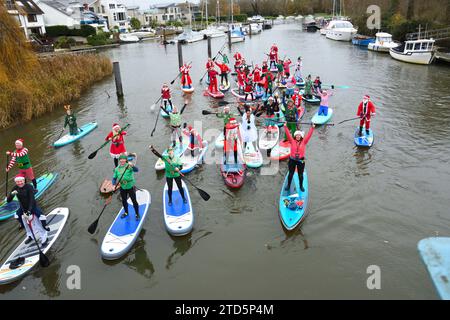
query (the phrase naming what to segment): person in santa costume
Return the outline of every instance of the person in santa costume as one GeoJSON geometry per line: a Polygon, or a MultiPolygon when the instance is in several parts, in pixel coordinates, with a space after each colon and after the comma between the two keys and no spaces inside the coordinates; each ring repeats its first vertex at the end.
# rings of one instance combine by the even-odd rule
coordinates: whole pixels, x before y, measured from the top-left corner
{"type": "Polygon", "coordinates": [[[177,136],[180,142],[180,147],[182,144],[182,140],[183,138],[181,132],[182,117],[182,113],[183,113],[187,104],[184,104],[184,105],[179,113],[178,109],[175,105],[173,108],[171,113],[163,107],[161,105],[161,108],[170,118],[169,124],[171,128],[172,132],[171,135],[172,147],[176,147],[177,136]]]}
{"type": "Polygon", "coordinates": [[[370,97],[369,95],[365,95],[362,101],[359,105],[357,111],[357,115],[361,118],[360,122],[359,131],[359,136],[362,136],[362,131],[364,126],[365,126],[366,132],[368,135],[369,133],[371,117],[376,115],[375,114],[375,105],[370,101],[370,97]]]}
{"type": "Polygon", "coordinates": [[[208,74],[210,81],[208,90],[212,93],[217,93],[218,91],[218,84],[217,77],[218,73],[213,66],[210,70],[209,68],[208,74]]]}
{"type": "Polygon", "coordinates": [[[224,141],[224,164],[228,163],[227,162],[228,154],[231,150],[231,148],[232,148],[234,155],[234,163],[238,164],[238,140],[242,140],[238,122],[237,122],[236,118],[230,118],[230,121],[227,123],[226,128],[226,133],[224,141]]]}
{"type": "Polygon", "coordinates": [[[203,141],[199,133],[190,125],[187,127],[187,131],[185,128],[185,132],[189,138],[188,138],[190,142],[189,143],[188,148],[190,151],[192,158],[195,154],[195,150],[202,150],[204,146],[203,141]]]}
{"type": "Polygon", "coordinates": [[[114,159],[114,164],[116,168],[118,165],[118,159],[121,154],[124,153],[126,154],[126,150],[124,140],[124,136],[128,133],[125,131],[121,130],[121,128],[119,124],[115,123],[112,126],[112,131],[106,136],[105,141],[111,141],[110,154],[113,159],[114,159]]]}
{"type": "Polygon", "coordinates": [[[253,70],[253,80],[256,85],[260,85],[261,79],[261,68],[256,64],[253,70]]]}
{"type": "Polygon", "coordinates": [[[290,66],[292,63],[292,62],[289,58],[287,59],[283,62],[283,68],[284,76],[287,78],[291,77],[290,76],[290,66]]]}
{"type": "Polygon", "coordinates": [[[300,95],[299,90],[297,87],[295,90],[294,88],[294,93],[291,98],[293,101],[295,106],[298,110],[299,114],[301,114],[301,110],[302,108],[301,103],[303,98],[301,94],[300,95]]]}
{"type": "Polygon", "coordinates": [[[173,107],[171,99],[171,91],[167,83],[164,83],[161,89],[161,97],[165,108],[167,108],[167,103],[169,103],[171,108],[173,107]]]}
{"type": "Polygon", "coordinates": [[[233,56],[234,60],[235,58],[234,68],[237,73],[237,68],[238,70],[240,66],[241,66],[243,58],[241,54],[238,52],[236,52],[233,56]]]}
{"type": "Polygon", "coordinates": [[[243,94],[244,90],[245,82],[245,74],[241,68],[239,68],[236,70],[237,74],[237,78],[238,92],[239,94],[243,94]]]}
{"type": "Polygon", "coordinates": [[[254,100],[254,96],[253,92],[254,88],[253,85],[253,81],[251,77],[247,77],[245,82],[244,85],[244,90],[245,96],[244,100],[247,100],[249,94],[251,96],[251,100],[250,101],[254,100]]]}
{"type": "Polygon", "coordinates": [[[272,69],[276,68],[277,61],[279,60],[278,57],[278,49],[275,44],[271,47],[269,54],[270,65],[270,69],[272,69]]]}
{"type": "Polygon", "coordinates": [[[192,81],[189,73],[191,68],[191,67],[190,63],[188,66],[185,62],[182,67],[181,66],[180,71],[182,75],[181,80],[181,84],[183,88],[191,88],[192,86],[192,81]]]}
{"type": "Polygon", "coordinates": [[[28,149],[24,147],[23,142],[24,144],[24,139],[17,139],[15,143],[16,150],[12,152],[10,151],[6,151],[6,155],[11,156],[8,166],[6,168],[6,172],[9,172],[16,162],[19,169],[19,174],[32,181],[34,188],[37,193],[37,184],[28,152],[28,149]]]}
{"type": "Polygon", "coordinates": [[[6,202],[10,202],[14,199],[15,195],[19,201],[20,207],[16,212],[15,217],[21,225],[21,229],[24,226],[28,237],[24,243],[27,244],[33,241],[32,234],[32,229],[37,240],[39,236],[41,240],[41,244],[44,248],[47,244],[47,231],[51,231],[47,226],[46,217],[37,205],[34,194],[34,188],[29,184],[25,184],[25,177],[19,173],[14,180],[16,184],[7,197],[6,202]]]}
{"type": "Polygon", "coordinates": [[[215,62],[215,64],[219,67],[221,74],[220,72],[221,80],[221,84],[224,85],[228,86],[229,85],[228,76],[229,71],[230,73],[230,69],[225,62],[221,63],[215,62]]]}
{"type": "Polygon", "coordinates": [[[271,96],[273,92],[273,85],[274,77],[273,75],[269,70],[266,74],[265,72],[264,81],[264,87],[266,96],[269,95],[269,91],[271,96]]]}

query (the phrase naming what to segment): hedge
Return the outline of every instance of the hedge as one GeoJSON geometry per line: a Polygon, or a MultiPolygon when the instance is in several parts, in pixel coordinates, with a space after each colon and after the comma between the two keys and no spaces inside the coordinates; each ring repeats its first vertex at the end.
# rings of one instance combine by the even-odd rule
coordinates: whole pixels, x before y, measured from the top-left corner
{"type": "Polygon", "coordinates": [[[80,28],[75,28],[71,29],[64,25],[59,25],[55,26],[50,26],[46,27],[46,32],[47,36],[53,37],[64,36],[76,36],[87,37],[91,35],[95,35],[97,30],[93,27],[88,25],[83,25],[82,24],[80,28]]]}

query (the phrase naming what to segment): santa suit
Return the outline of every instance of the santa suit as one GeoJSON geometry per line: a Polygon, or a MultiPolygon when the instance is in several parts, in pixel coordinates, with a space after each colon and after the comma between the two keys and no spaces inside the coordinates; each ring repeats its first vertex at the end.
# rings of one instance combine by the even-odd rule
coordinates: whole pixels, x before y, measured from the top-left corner
{"type": "Polygon", "coordinates": [[[261,80],[261,69],[257,67],[256,66],[253,72],[253,79],[255,83],[259,83],[261,80]]]}
{"type": "Polygon", "coordinates": [[[290,98],[293,100],[294,104],[297,108],[298,109],[302,108],[301,107],[302,97],[303,96],[298,93],[296,94],[295,94],[290,98]]]}
{"type": "Polygon", "coordinates": [[[289,58],[287,61],[283,62],[283,66],[284,72],[286,76],[290,75],[290,69],[291,61],[289,58]]]}
{"type": "Polygon", "coordinates": [[[112,130],[107,136],[104,141],[108,141],[110,137],[111,139],[112,137],[110,149],[110,154],[113,158],[117,158],[119,157],[121,153],[126,153],[126,151],[124,143],[124,137],[122,137],[128,133],[125,131],[121,131],[117,136],[113,137],[115,134],[112,130]]]}
{"type": "Polygon", "coordinates": [[[357,114],[357,116],[362,117],[361,121],[360,119],[360,127],[362,127],[365,125],[366,130],[370,130],[370,124],[371,116],[376,114],[375,113],[375,106],[370,100],[366,103],[361,102],[358,107],[357,114]]]}
{"type": "Polygon", "coordinates": [[[191,67],[190,65],[183,65],[180,69],[181,74],[182,72],[181,82],[182,86],[191,87],[192,82],[191,78],[189,74],[191,67]]]}
{"type": "Polygon", "coordinates": [[[233,56],[236,61],[236,62],[242,60],[242,55],[238,52],[236,52],[233,56]]]}
{"type": "Polygon", "coordinates": [[[219,63],[215,62],[218,67],[220,68],[221,82],[222,84],[227,83],[228,85],[228,79],[227,75],[230,70],[226,63],[219,63]]]}
{"type": "Polygon", "coordinates": [[[272,69],[273,64],[274,65],[276,65],[276,63],[278,60],[278,56],[277,52],[276,52],[272,50],[269,55],[270,63],[272,69]]]}
{"type": "Polygon", "coordinates": [[[214,63],[211,59],[211,61],[208,60],[206,64],[206,69],[208,69],[208,70],[212,68],[214,68],[214,63]]]}
{"type": "Polygon", "coordinates": [[[239,124],[235,124],[227,123],[226,128],[226,139],[224,139],[224,147],[225,153],[232,150],[230,145],[234,146],[233,147],[233,151],[236,152],[237,150],[238,140],[241,140],[241,136],[239,128],[239,124]]]}
{"type": "Polygon", "coordinates": [[[239,89],[240,90],[244,87],[244,83],[245,75],[244,73],[238,70],[237,73],[237,81],[239,89]]]}
{"type": "Polygon", "coordinates": [[[218,91],[217,84],[217,78],[218,72],[213,68],[208,71],[208,75],[210,80],[209,89],[210,92],[214,93],[218,91]]]}

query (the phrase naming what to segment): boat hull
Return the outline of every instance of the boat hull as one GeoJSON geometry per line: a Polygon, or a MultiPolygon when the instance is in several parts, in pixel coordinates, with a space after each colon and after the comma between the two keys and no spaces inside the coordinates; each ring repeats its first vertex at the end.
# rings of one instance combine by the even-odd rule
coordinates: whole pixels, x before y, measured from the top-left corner
{"type": "Polygon", "coordinates": [[[426,65],[431,64],[434,58],[434,54],[432,51],[416,52],[411,52],[407,53],[399,52],[393,49],[390,49],[389,53],[390,53],[391,57],[397,60],[409,63],[426,65]]]}

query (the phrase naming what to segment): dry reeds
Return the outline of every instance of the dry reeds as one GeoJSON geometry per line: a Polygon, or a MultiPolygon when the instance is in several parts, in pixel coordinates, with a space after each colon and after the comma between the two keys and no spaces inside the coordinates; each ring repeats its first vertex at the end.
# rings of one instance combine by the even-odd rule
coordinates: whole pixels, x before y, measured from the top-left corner
{"type": "Polygon", "coordinates": [[[71,100],[79,98],[81,93],[93,83],[112,73],[112,65],[110,60],[105,56],[95,54],[75,55],[61,55],[39,60],[31,50],[21,30],[7,12],[2,2],[0,2],[0,129],[5,128],[15,123],[28,121],[47,112],[51,111],[56,107],[66,104],[71,100]]]}

